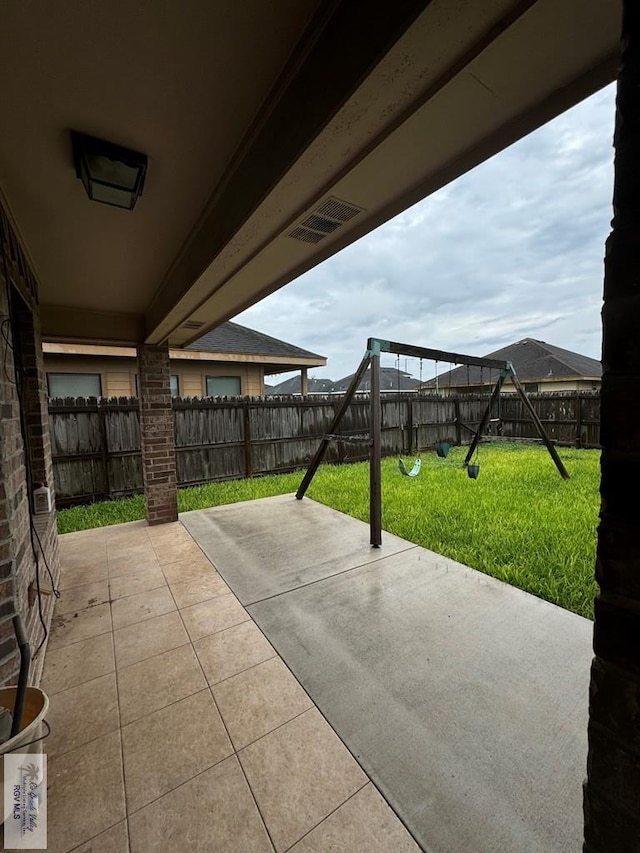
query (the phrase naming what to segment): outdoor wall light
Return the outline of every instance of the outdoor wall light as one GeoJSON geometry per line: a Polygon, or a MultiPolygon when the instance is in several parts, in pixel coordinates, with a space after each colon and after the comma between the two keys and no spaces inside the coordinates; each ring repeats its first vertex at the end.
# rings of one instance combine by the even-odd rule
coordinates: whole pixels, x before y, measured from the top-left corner
{"type": "Polygon", "coordinates": [[[138,197],[142,194],[147,168],[147,156],[131,150],[76,131],[71,130],[74,162],[77,177],[81,179],[90,200],[130,210],[134,208],[138,197]]]}

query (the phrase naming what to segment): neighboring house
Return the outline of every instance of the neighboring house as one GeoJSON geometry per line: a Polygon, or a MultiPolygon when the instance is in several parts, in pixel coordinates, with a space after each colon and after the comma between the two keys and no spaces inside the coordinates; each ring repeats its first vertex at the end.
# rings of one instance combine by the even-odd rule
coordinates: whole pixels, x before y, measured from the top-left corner
{"type": "MultiPolygon", "coordinates": [[[[419,381],[403,370],[398,371],[397,367],[384,367],[380,366],[380,388],[381,392],[416,392],[419,386],[419,381]]],[[[334,391],[337,393],[345,393],[348,389],[353,379],[354,373],[337,381],[334,385],[334,391]]],[[[371,382],[370,380],[371,372],[368,368],[358,387],[358,392],[369,392],[371,387],[371,382]]]]}
{"type": "MultiPolygon", "coordinates": [[[[558,391],[591,391],[600,389],[602,370],[600,361],[535,339],[526,338],[493,352],[487,353],[485,357],[508,361],[512,363],[519,379],[528,393],[558,391]]],[[[460,366],[439,375],[423,385],[424,390],[432,393],[449,394],[479,393],[495,383],[498,377],[498,371],[485,368],[460,366]]],[[[502,386],[505,393],[515,391],[514,386],[508,381],[502,386]]]]}
{"type": "MultiPolygon", "coordinates": [[[[301,376],[294,376],[274,386],[267,390],[265,385],[265,396],[301,396],[301,376]]],[[[330,379],[322,379],[309,377],[307,381],[307,394],[312,395],[324,395],[333,393],[335,383],[330,379]]]]}
{"type": "MultiPolygon", "coordinates": [[[[300,369],[304,382],[307,369],[326,365],[326,358],[293,345],[232,322],[226,322],[185,348],[170,350],[171,387],[173,396],[261,396],[264,392],[264,376],[300,369]]],[[[45,369],[47,374],[48,392],[50,397],[89,396],[138,396],[138,381],[136,349],[125,347],[52,343],[43,343],[45,369]]]]}
{"type": "MultiPolygon", "coordinates": [[[[399,371],[394,367],[380,367],[381,392],[410,392],[418,390],[419,381],[404,371],[399,371]]],[[[354,373],[339,380],[309,378],[307,393],[313,395],[345,394],[353,378],[354,373]]],[[[290,395],[299,396],[301,392],[301,384],[300,377],[295,376],[271,388],[268,392],[268,396],[281,396],[290,395]]],[[[358,388],[358,392],[368,392],[370,388],[370,370],[367,370],[358,388]]]]}

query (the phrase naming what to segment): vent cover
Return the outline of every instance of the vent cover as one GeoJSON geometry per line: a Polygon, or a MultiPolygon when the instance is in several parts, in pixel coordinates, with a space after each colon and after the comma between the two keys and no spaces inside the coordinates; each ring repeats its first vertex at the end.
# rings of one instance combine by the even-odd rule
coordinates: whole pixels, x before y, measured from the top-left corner
{"type": "Polygon", "coordinates": [[[340,228],[347,222],[362,212],[362,208],[340,200],[336,198],[331,197],[323,202],[318,208],[311,213],[287,234],[291,238],[310,243],[318,243],[328,235],[340,228]]]}
{"type": "Polygon", "coordinates": [[[288,236],[303,241],[311,243],[319,243],[327,234],[317,232],[305,227],[298,226],[291,231],[288,236]]]}
{"type": "Polygon", "coordinates": [[[192,330],[196,330],[201,328],[204,324],[204,322],[194,321],[186,321],[182,326],[182,328],[192,330]]]}
{"type": "Polygon", "coordinates": [[[320,215],[329,216],[343,223],[348,221],[360,213],[362,209],[353,205],[335,198],[329,198],[319,207],[317,211],[320,215]]]}

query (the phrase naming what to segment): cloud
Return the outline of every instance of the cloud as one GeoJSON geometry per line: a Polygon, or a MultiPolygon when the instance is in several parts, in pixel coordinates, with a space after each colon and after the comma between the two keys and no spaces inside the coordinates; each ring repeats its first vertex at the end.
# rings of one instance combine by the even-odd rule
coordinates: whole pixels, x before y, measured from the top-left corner
{"type": "MultiPolygon", "coordinates": [[[[353,371],[362,357],[369,335],[454,351],[483,354],[525,337],[536,337],[599,359],[601,339],[600,311],[602,290],[604,242],[610,228],[613,173],[614,86],[610,86],[416,205],[237,317],[237,321],[329,357],[328,367],[313,374],[337,378],[353,371]]],[[[407,365],[417,376],[417,363],[407,365]]]]}

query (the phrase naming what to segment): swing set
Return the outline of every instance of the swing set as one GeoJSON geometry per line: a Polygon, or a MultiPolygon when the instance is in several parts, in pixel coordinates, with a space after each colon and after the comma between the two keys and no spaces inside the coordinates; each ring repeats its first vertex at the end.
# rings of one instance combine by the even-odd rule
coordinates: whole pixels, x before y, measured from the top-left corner
{"type": "MultiPolygon", "coordinates": [[[[561,476],[565,479],[570,479],[568,473],[517,376],[512,363],[508,361],[472,356],[421,347],[369,337],[364,356],[331,423],[328,433],[323,436],[296,494],[298,501],[303,498],[332,440],[343,441],[368,440],[370,448],[370,544],[375,548],[380,547],[382,531],[381,454],[382,413],[380,387],[380,353],[390,353],[429,360],[498,370],[498,377],[478,427],[475,431],[463,464],[470,478],[477,479],[479,466],[471,461],[477,452],[479,442],[491,419],[491,413],[497,402],[504,382],[509,378],[512,382],[561,476]],[[337,430],[369,366],[371,368],[370,397],[370,436],[359,437],[338,435],[337,430]]],[[[407,469],[401,458],[398,464],[402,473],[414,478],[420,472],[421,460],[417,459],[411,471],[407,469]]],[[[448,443],[438,441],[435,449],[439,456],[447,456],[449,449],[448,443]]]]}

